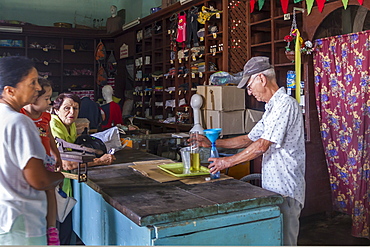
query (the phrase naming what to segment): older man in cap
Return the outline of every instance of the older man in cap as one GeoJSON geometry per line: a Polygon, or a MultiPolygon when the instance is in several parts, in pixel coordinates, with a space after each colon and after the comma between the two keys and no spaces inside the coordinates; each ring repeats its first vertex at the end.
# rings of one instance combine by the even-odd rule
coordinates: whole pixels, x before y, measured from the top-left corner
{"type": "MultiPolygon", "coordinates": [[[[218,139],[216,143],[217,147],[230,148],[245,148],[244,150],[230,157],[216,158],[209,158],[210,163],[209,167],[211,173],[213,173],[246,161],[252,160],[259,156],[263,155],[262,164],[262,187],[268,190],[281,194],[285,200],[280,207],[283,217],[283,241],[284,245],[297,245],[297,240],[299,229],[299,217],[304,204],[305,192],[305,151],[304,128],[303,116],[298,103],[295,99],[287,94],[284,87],[279,88],[273,66],[269,62],[269,57],[253,57],[244,65],[243,77],[238,86],[240,88],[246,88],[249,95],[253,95],[258,101],[266,102],[265,111],[261,119],[249,133],[245,135],[227,139],[218,139]]],[[[200,141],[203,146],[207,147],[211,145],[206,138],[201,137],[200,141]]]]}

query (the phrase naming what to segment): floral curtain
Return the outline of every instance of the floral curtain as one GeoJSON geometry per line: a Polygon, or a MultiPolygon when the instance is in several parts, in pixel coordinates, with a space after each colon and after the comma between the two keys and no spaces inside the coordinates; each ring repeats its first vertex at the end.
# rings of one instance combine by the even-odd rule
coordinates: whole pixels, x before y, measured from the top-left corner
{"type": "Polygon", "coordinates": [[[314,53],[314,67],[316,100],[319,117],[322,140],[324,145],[334,205],[334,210],[352,215],[352,236],[370,238],[369,228],[370,222],[370,30],[362,32],[320,39],[316,41],[316,49],[314,53]]]}

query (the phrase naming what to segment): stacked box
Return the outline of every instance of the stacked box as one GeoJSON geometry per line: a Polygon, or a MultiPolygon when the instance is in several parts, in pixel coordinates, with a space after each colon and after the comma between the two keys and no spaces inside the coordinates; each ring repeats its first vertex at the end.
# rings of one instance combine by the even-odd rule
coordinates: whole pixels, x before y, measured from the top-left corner
{"type": "Polygon", "coordinates": [[[251,131],[251,130],[257,123],[262,117],[262,115],[265,113],[262,111],[254,110],[250,109],[246,109],[245,114],[245,132],[248,133],[251,131]]]}
{"type": "Polygon", "coordinates": [[[245,133],[245,90],[237,88],[236,86],[197,86],[197,93],[201,95],[203,99],[201,122],[202,126],[207,129],[214,128],[222,128],[221,135],[241,134],[245,133]]]}

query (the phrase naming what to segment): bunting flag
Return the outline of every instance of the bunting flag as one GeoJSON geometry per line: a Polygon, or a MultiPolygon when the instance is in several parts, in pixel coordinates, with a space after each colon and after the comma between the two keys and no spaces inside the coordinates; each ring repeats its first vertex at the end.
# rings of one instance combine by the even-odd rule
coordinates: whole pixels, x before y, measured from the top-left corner
{"type": "Polygon", "coordinates": [[[299,103],[300,103],[300,99],[301,85],[301,52],[300,50],[301,46],[300,37],[300,33],[298,29],[294,29],[292,32],[292,33],[296,33],[295,52],[295,64],[296,82],[295,97],[298,102],[299,103]]]}
{"type": "Polygon", "coordinates": [[[280,0],[282,8],[284,14],[288,13],[288,6],[289,0],[280,0]]]}
{"type": "MultiPolygon", "coordinates": [[[[258,1],[258,7],[260,11],[262,9],[264,5],[266,0],[250,0],[250,10],[251,14],[253,12],[255,7],[256,1],[258,1]]],[[[288,4],[290,0],[280,0],[283,12],[285,15],[288,11],[288,4]]],[[[307,14],[308,15],[311,13],[313,5],[315,0],[306,0],[307,14]]],[[[329,1],[327,0],[316,0],[316,1],[318,8],[319,11],[322,12],[326,1],[329,1]]],[[[348,0],[342,0],[342,2],[345,10],[347,8],[348,4],[348,0]]],[[[361,6],[362,5],[363,5],[364,0],[357,0],[361,6]]],[[[298,3],[304,1],[302,0],[294,0],[294,3],[298,3]]]]}
{"type": "Polygon", "coordinates": [[[251,14],[254,10],[256,0],[250,0],[250,12],[251,14]]]}
{"type": "Polygon", "coordinates": [[[260,10],[262,9],[265,2],[265,0],[258,0],[259,11],[260,10]]]}
{"type": "Polygon", "coordinates": [[[306,0],[307,11],[307,15],[309,15],[311,12],[314,2],[314,0],[306,0]]]}
{"type": "Polygon", "coordinates": [[[318,8],[319,12],[322,13],[324,6],[326,0],[316,0],[316,1],[318,8]]]}

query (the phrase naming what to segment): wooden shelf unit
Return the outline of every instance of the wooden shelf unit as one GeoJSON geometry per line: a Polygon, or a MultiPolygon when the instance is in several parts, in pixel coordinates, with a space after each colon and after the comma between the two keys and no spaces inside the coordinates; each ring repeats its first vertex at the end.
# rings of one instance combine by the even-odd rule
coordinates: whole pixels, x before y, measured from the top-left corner
{"type": "Polygon", "coordinates": [[[86,90],[93,91],[96,99],[98,91],[95,81],[96,76],[95,59],[94,55],[96,44],[96,39],[104,32],[96,30],[90,30],[70,28],[46,27],[27,25],[22,26],[22,33],[16,33],[0,32],[0,40],[16,40],[15,45],[20,45],[19,47],[9,46],[0,46],[0,56],[18,55],[30,57],[34,62],[41,76],[52,81],[54,91],[59,93],[80,90],[86,90]]]}
{"type": "Polygon", "coordinates": [[[135,38],[135,49],[136,53],[134,54],[135,64],[134,102],[135,107],[134,112],[136,116],[160,123],[170,117],[174,117],[177,122],[171,125],[187,126],[184,129],[188,129],[187,125],[192,123],[193,119],[190,104],[191,97],[196,91],[196,86],[209,84],[208,80],[211,74],[217,71],[227,69],[227,52],[221,50],[219,44],[227,44],[227,36],[224,32],[227,28],[227,24],[224,17],[225,13],[222,13],[218,16],[214,15],[204,24],[198,23],[198,30],[203,27],[205,33],[203,41],[199,41],[199,47],[204,47],[201,52],[192,53],[193,41],[189,49],[186,43],[179,43],[174,41],[176,49],[172,58],[170,52],[174,50],[171,44],[171,17],[175,14],[185,11],[186,14],[192,6],[196,6],[200,12],[203,5],[208,7],[212,6],[218,10],[227,9],[227,0],[223,1],[195,0],[188,4],[182,5],[179,3],[174,4],[167,8],[142,19],[140,25],[132,28],[135,38]],[[196,64],[204,62],[205,70],[201,73],[196,71],[196,64]],[[179,119],[181,112],[187,113],[189,117],[187,121],[182,122],[179,119]],[[210,34],[208,25],[217,26],[217,30],[216,34],[210,34]],[[188,57],[181,57],[178,51],[188,49],[188,57]],[[210,64],[216,65],[217,69],[210,72],[210,64]],[[210,49],[211,46],[217,46],[217,51],[213,53],[210,49]],[[154,78],[151,74],[162,74],[158,78],[154,78]],[[173,73],[169,74],[171,68],[173,73]],[[138,36],[143,38],[138,40],[138,36]],[[187,69],[188,73],[184,73],[187,69]],[[192,65],[194,69],[192,72],[192,65]]]}

